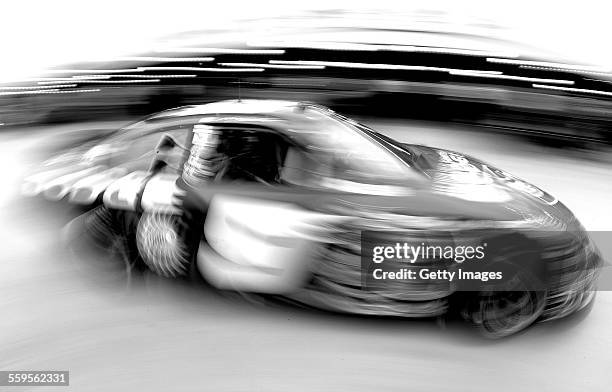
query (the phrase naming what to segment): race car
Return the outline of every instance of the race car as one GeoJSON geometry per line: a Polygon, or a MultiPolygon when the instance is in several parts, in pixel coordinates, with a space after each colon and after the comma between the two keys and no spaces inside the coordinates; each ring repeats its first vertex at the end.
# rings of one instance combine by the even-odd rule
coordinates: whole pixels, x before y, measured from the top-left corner
{"type": "Polygon", "coordinates": [[[107,135],[102,140],[75,147],[48,160],[39,171],[24,180],[22,193],[85,207],[89,231],[107,245],[121,248],[131,267],[137,265],[169,278],[199,274],[211,285],[219,289],[277,297],[337,312],[398,317],[434,317],[457,313],[480,328],[485,336],[496,338],[511,335],[538,321],[560,318],[586,307],[594,298],[597,271],[603,260],[579,222],[561,202],[541,189],[495,167],[464,154],[426,146],[401,143],[325,107],[309,103],[269,100],[232,100],[165,110],[107,135]],[[372,256],[373,249],[401,244],[441,251],[431,259],[416,251],[409,263],[390,256],[386,272],[372,256]],[[486,262],[468,264],[456,260],[456,251],[488,246],[486,262]],[[470,277],[471,281],[452,280],[436,271],[470,277]],[[453,261],[441,254],[448,247],[455,253],[453,261]],[[404,278],[377,281],[376,276],[400,276],[404,278]],[[504,274],[503,282],[481,278],[504,274]]]}

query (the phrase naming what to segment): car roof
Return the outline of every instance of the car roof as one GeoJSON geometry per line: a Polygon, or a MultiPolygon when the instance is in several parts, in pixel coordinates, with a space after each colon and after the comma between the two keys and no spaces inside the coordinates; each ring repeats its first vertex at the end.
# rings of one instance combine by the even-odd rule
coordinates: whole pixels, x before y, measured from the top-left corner
{"type": "Polygon", "coordinates": [[[294,101],[245,99],[246,100],[228,100],[199,105],[186,106],[168,110],[156,114],[151,118],[181,117],[185,116],[212,115],[252,115],[276,117],[285,117],[295,112],[295,109],[307,107],[314,107],[317,105],[308,104],[294,101]]]}

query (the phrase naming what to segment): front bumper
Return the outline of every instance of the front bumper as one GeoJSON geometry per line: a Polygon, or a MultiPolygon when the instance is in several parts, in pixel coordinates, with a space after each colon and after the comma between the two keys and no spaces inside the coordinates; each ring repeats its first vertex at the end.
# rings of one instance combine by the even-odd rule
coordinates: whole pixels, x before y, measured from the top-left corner
{"type": "Polygon", "coordinates": [[[594,246],[586,233],[582,232],[576,234],[576,239],[566,249],[565,257],[557,260],[547,260],[550,266],[551,278],[547,298],[546,306],[539,321],[547,321],[566,317],[586,307],[594,300],[597,288],[597,279],[604,262],[599,252],[594,246]]]}

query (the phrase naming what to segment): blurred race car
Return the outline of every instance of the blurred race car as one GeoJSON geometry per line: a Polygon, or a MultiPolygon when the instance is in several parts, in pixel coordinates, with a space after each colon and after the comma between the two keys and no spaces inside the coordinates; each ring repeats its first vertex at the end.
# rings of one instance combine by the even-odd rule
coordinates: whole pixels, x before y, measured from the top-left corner
{"type": "MultiPolygon", "coordinates": [[[[50,200],[65,200],[88,208],[86,227],[99,241],[128,255],[130,268],[139,265],[166,277],[188,276],[196,271],[218,289],[270,295],[329,310],[359,314],[410,317],[432,317],[452,313],[460,314],[492,338],[515,334],[537,320],[549,320],[566,316],[588,305],[594,297],[594,286],[601,258],[579,222],[565,206],[546,192],[497,168],[460,153],[430,147],[400,143],[361,124],[316,104],[266,100],[233,100],[167,110],[151,116],[86,145],[74,148],[47,161],[42,169],[25,180],[22,190],[27,196],[41,195],[50,200]],[[483,281],[471,286],[441,278],[392,280],[372,288],[366,285],[371,259],[364,252],[367,233],[381,241],[408,241],[421,244],[490,244],[486,266],[505,272],[504,282],[483,281]]],[[[467,269],[471,267],[438,257],[434,260],[412,260],[409,268],[467,269]]]]}

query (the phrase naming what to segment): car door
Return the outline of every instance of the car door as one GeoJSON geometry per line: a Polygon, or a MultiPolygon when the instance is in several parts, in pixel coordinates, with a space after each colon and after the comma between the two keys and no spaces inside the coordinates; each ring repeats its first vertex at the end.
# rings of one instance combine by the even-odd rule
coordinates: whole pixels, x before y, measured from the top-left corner
{"type": "Polygon", "coordinates": [[[269,129],[240,128],[223,126],[215,127],[208,126],[196,128],[193,146],[183,174],[184,183],[188,192],[187,207],[206,211],[203,224],[204,239],[198,251],[198,266],[204,277],[217,288],[276,294],[285,294],[302,288],[306,283],[311,271],[311,264],[316,258],[316,240],[325,226],[324,222],[337,218],[308,209],[306,201],[313,201],[320,192],[283,183],[281,179],[282,163],[277,161],[285,159],[289,148],[295,147],[269,129]],[[212,159],[226,159],[228,164],[216,166],[208,164],[212,159]],[[223,143],[233,138],[238,144],[238,148],[223,143]],[[219,145],[215,152],[211,146],[214,138],[219,145]],[[193,165],[209,165],[206,170],[200,170],[193,165]],[[263,150],[257,150],[258,141],[264,141],[263,150]],[[223,132],[237,132],[238,136],[229,136],[223,132]],[[209,168],[214,166],[218,172],[211,173],[209,168]],[[277,173],[272,172],[273,165],[277,164],[277,173]],[[275,142],[286,145],[271,146],[275,142]],[[231,155],[219,158],[219,154],[231,155]]]}

